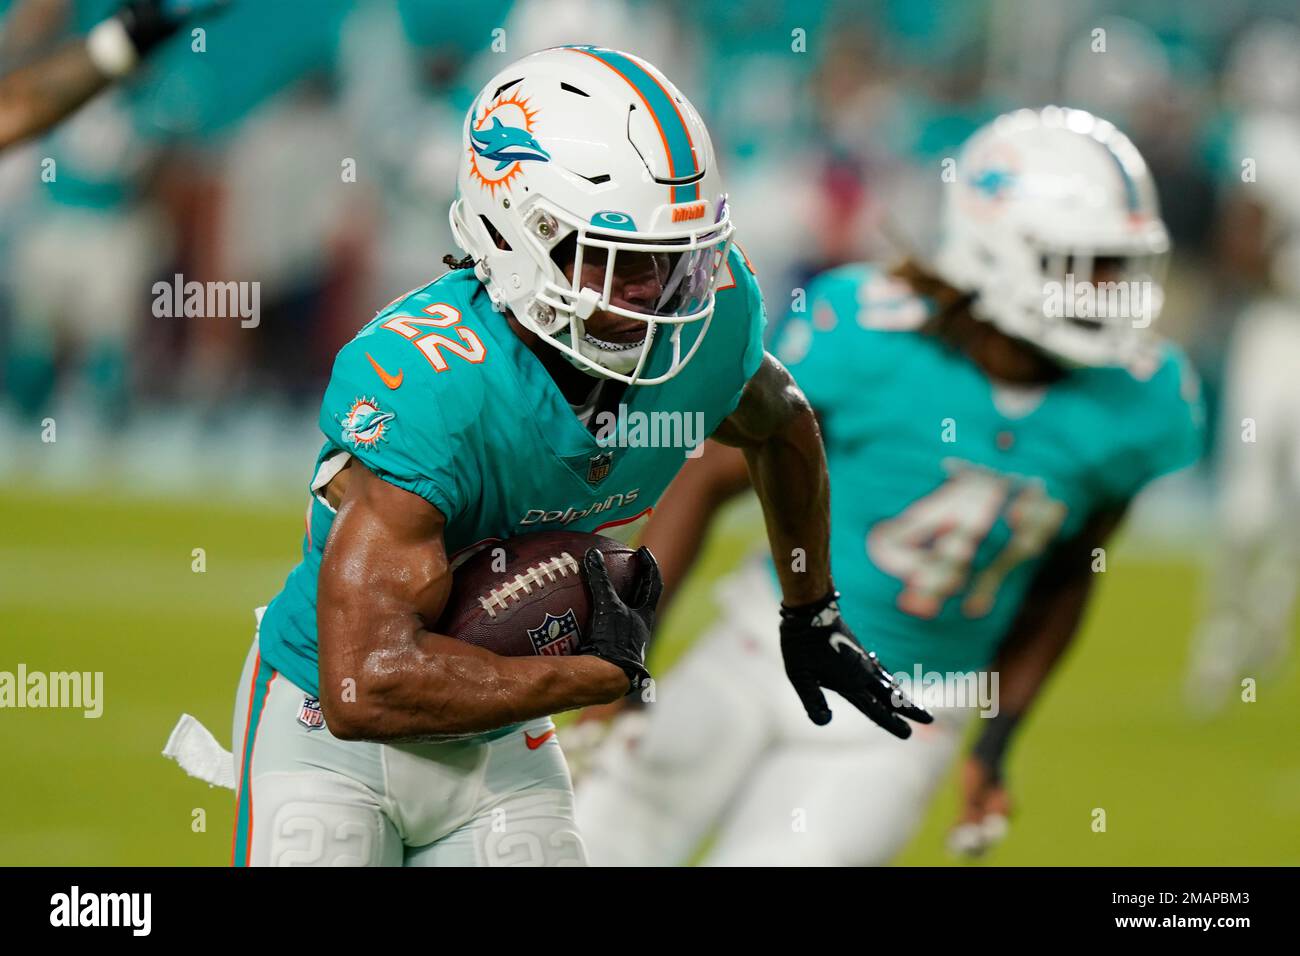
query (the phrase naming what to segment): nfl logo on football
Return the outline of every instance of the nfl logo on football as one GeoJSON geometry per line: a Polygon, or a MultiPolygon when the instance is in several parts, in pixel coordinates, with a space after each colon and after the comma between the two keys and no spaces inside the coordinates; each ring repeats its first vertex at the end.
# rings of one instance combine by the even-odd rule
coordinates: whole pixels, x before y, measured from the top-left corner
{"type": "Polygon", "coordinates": [[[536,628],[528,629],[527,633],[537,654],[549,656],[562,656],[576,652],[580,636],[580,631],[574,611],[570,609],[558,617],[547,612],[544,622],[536,628]]]}

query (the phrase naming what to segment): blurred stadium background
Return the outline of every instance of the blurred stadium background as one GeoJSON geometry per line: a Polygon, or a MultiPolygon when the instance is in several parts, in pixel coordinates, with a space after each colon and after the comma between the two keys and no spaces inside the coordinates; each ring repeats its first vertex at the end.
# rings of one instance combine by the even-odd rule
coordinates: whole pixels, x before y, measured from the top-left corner
{"type": "MultiPolygon", "coordinates": [[[[806,277],[833,264],[928,248],[936,235],[941,163],[975,127],[1007,108],[1053,102],[1092,109],[1129,132],[1152,166],[1175,244],[1162,330],[1191,350],[1217,416],[1228,342],[1239,314],[1268,291],[1300,297],[1300,255],[1288,290],[1268,273],[1284,249],[1277,222],[1300,242],[1300,31],[1293,2],[1146,0],[1091,2],[725,0],[483,0],[453,4],[432,0],[239,2],[207,27],[205,54],[175,41],[123,87],[101,96],[46,138],[0,157],[0,669],[105,671],[106,709],[99,721],[65,711],[4,711],[0,750],[10,783],[0,790],[0,864],[221,864],[228,858],[232,799],[185,776],[159,754],[178,713],[187,710],[223,735],[257,607],[275,594],[298,555],[306,481],[318,444],[317,403],[335,351],[385,302],[441,272],[464,109],[501,60],[564,41],[628,48],[661,66],[697,103],[714,133],[744,247],[759,273],[775,324],[806,277]],[[260,282],[261,324],[243,329],[238,319],[154,317],[151,286],[179,272],[187,279],[260,282]],[[1241,156],[1288,171],[1289,197],[1242,181],[1241,156]]],[[[1015,749],[1010,778],[1023,812],[990,862],[1009,864],[1300,864],[1300,681],[1294,666],[1261,677],[1258,702],[1195,718],[1184,702],[1184,680],[1213,552],[1214,441],[1205,467],[1162,484],[1142,500],[1110,562],[1084,634],[1015,749]],[[1110,814],[1107,834],[1061,825],[1100,805],[1110,814]]],[[[657,672],[663,672],[715,614],[708,585],[760,540],[756,509],[740,504],[713,536],[703,568],[668,619],[657,672]]],[[[943,835],[955,809],[951,786],[901,863],[946,864],[943,835]]],[[[113,0],[55,0],[64,32],[79,33],[114,9],[113,0]]],[[[13,0],[0,0],[0,71],[13,45],[13,0]]]]}

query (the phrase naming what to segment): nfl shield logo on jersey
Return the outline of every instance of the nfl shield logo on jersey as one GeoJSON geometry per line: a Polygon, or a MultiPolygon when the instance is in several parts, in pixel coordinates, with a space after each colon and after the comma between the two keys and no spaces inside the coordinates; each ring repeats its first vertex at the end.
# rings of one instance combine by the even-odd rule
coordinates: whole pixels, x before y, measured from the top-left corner
{"type": "Polygon", "coordinates": [[[551,656],[560,656],[575,653],[581,635],[574,610],[570,609],[558,617],[548,612],[543,623],[536,628],[528,629],[527,633],[537,654],[551,656]]]}
{"type": "Polygon", "coordinates": [[[319,699],[315,697],[305,696],[297,715],[297,721],[309,730],[324,728],[325,723],[319,699]]]}
{"type": "Polygon", "coordinates": [[[607,476],[611,469],[613,456],[613,452],[608,452],[594,456],[589,459],[589,467],[587,479],[588,483],[594,485],[599,483],[607,476]]]}

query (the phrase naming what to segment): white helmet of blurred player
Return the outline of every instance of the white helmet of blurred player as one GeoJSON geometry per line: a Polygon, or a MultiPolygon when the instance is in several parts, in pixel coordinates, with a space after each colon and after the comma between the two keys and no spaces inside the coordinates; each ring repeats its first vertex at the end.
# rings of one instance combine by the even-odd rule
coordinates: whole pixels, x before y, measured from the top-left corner
{"type": "Polygon", "coordinates": [[[1130,140],[1110,123],[1083,111],[1052,107],[1006,113],[980,129],[963,145],[956,162],[956,181],[946,186],[943,234],[934,265],[939,276],[956,288],[975,294],[972,313],[1010,335],[1027,341],[1072,365],[1126,364],[1137,358],[1163,302],[1162,276],[1170,240],[1159,213],[1155,187],[1144,160],[1130,140]]]}
{"type": "Polygon", "coordinates": [[[497,308],[509,308],[520,322],[588,373],[634,384],[655,384],[675,376],[697,351],[713,314],[716,282],[733,233],[709,135],[695,108],[655,67],[633,55],[596,47],[576,46],[546,49],[515,62],[491,78],[474,102],[464,122],[462,163],[449,219],[457,242],[474,259],[476,271],[497,308]],[[656,302],[633,304],[619,299],[613,288],[621,254],[629,262],[649,254],[658,274],[656,302]],[[646,323],[646,335],[636,342],[605,342],[589,334],[584,322],[596,311],[646,323]],[[648,366],[657,333],[671,342],[671,361],[655,373],[648,366]],[[604,264],[603,281],[592,281],[590,266],[604,264]],[[573,279],[566,278],[563,267],[572,260],[573,279]],[[688,325],[699,329],[693,337],[682,335],[688,325]]]}
{"type": "Polygon", "coordinates": [[[1278,113],[1294,116],[1300,113],[1300,28],[1293,23],[1275,18],[1262,18],[1244,30],[1231,47],[1224,72],[1225,92],[1231,106],[1248,113],[1278,113]]]}

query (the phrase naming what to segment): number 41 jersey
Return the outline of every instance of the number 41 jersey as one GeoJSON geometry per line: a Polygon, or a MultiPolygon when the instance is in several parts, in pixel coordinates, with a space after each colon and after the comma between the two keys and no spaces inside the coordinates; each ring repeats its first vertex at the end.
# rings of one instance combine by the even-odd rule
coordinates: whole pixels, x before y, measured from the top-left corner
{"type": "Polygon", "coordinates": [[[1076,534],[1091,513],[1124,505],[1151,479],[1189,464],[1200,454],[1202,414],[1196,377],[1173,344],[1160,343],[1134,367],[1077,368],[1052,385],[1034,389],[999,386],[962,354],[921,329],[931,307],[905,284],[873,265],[853,265],[824,273],[809,288],[807,310],[789,317],[779,331],[776,349],[822,418],[831,482],[832,565],[846,621],[890,669],[964,672],[988,666],[1015,616],[1041,560],[1054,544],[1076,534]]]}
{"type": "MultiPolygon", "coordinates": [[[[322,405],[319,423],[326,438],[313,476],[302,560],[265,613],[259,630],[262,659],[310,694],[318,693],[316,608],[317,574],[335,514],[320,493],[351,457],[382,478],[433,503],[447,518],[443,541],[449,557],[484,542],[529,532],[559,530],[597,532],[625,540],[641,525],[687,457],[737,406],[742,390],[761,362],[764,318],[761,292],[742,254],[734,248],[721,273],[714,312],[706,334],[701,322],[681,326],[683,353],[704,333],[697,352],[676,376],[661,384],[628,387],[618,412],[596,422],[595,435],[581,423],[539,360],[508,326],[471,270],[456,270],[390,304],[339,352],[322,405]]],[[[646,369],[647,377],[659,374],[670,365],[673,325],[660,325],[646,369]]]]}

